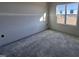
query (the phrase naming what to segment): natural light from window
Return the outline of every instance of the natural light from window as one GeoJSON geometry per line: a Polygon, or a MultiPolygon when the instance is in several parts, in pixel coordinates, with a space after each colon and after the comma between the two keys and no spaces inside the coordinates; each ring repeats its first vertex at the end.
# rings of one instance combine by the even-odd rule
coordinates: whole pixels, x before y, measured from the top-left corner
{"type": "Polygon", "coordinates": [[[74,3],[76,4],[68,4],[67,7],[67,15],[66,24],[71,25],[77,25],[77,18],[78,8],[78,4],[74,3]]]}
{"type": "Polygon", "coordinates": [[[46,14],[47,16],[46,11],[43,15],[42,17],[41,15],[40,21],[46,21],[46,14]]]}
{"type": "Polygon", "coordinates": [[[73,3],[69,4],[59,5],[56,6],[56,10],[57,22],[59,24],[63,24],[76,26],[77,24],[77,20],[78,8],[78,3],[73,3]]]}
{"type": "Polygon", "coordinates": [[[57,19],[57,23],[64,24],[65,22],[65,5],[58,5],[56,8],[56,13],[57,19]]]}

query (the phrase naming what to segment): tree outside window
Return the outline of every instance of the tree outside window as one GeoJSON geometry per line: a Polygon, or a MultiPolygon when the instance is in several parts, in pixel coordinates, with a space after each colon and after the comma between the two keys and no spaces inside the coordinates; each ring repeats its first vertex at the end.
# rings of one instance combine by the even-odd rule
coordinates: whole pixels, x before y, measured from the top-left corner
{"type": "Polygon", "coordinates": [[[70,10],[70,14],[73,14],[73,10],[70,10]]]}

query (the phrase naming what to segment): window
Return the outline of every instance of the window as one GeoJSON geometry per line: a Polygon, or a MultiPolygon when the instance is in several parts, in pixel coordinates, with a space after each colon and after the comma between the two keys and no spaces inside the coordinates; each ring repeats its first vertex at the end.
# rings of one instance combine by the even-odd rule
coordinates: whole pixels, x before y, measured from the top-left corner
{"type": "Polygon", "coordinates": [[[56,8],[57,21],[57,23],[64,24],[65,18],[65,5],[58,5],[56,8]]]}
{"type": "Polygon", "coordinates": [[[57,23],[70,25],[77,25],[77,20],[78,8],[78,3],[72,3],[70,4],[58,5],[56,7],[56,11],[57,19],[57,23]]]}
{"type": "Polygon", "coordinates": [[[67,4],[67,13],[66,17],[67,15],[66,24],[71,25],[77,25],[77,18],[78,8],[78,4],[76,3],[72,4],[67,4]]]}

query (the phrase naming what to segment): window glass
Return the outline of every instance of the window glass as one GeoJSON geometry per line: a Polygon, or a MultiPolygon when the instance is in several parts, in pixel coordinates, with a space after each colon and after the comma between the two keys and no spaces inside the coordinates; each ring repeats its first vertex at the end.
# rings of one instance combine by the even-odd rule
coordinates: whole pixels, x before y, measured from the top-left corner
{"type": "Polygon", "coordinates": [[[65,22],[65,5],[57,5],[56,8],[56,13],[57,19],[57,23],[64,24],[65,22]]]}
{"type": "Polygon", "coordinates": [[[71,25],[77,25],[77,20],[78,8],[78,4],[76,3],[72,3],[74,4],[67,4],[67,15],[65,16],[67,16],[66,20],[66,24],[71,25]]]}

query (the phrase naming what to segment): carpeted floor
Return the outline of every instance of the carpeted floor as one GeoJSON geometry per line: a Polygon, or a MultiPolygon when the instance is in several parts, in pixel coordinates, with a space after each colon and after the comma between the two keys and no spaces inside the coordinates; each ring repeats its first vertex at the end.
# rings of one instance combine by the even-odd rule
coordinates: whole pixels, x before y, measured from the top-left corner
{"type": "Polygon", "coordinates": [[[0,49],[0,55],[5,56],[9,56],[12,57],[10,56],[17,57],[66,57],[66,56],[70,57],[73,56],[71,57],[78,56],[79,56],[79,37],[74,37],[63,33],[49,30],[47,30],[45,31],[40,33],[32,36],[28,38],[24,39],[21,40],[13,43],[9,45],[5,46],[1,48],[0,49]]]}

